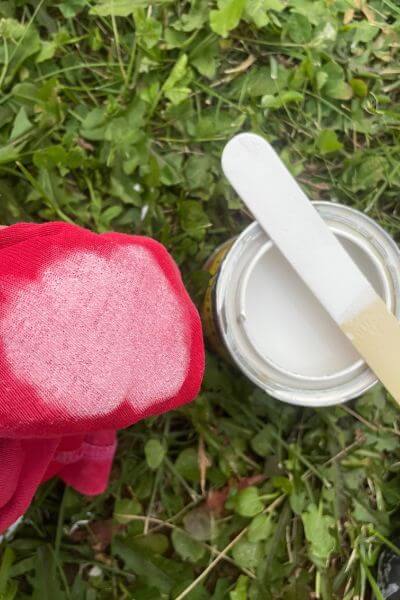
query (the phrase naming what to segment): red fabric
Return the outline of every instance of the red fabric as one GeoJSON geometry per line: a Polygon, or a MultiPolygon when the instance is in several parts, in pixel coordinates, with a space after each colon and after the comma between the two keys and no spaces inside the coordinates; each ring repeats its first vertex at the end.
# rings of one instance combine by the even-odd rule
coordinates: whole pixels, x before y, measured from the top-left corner
{"type": "Polygon", "coordinates": [[[204,369],[204,349],[199,316],[184,287],[178,268],[163,246],[149,238],[115,233],[97,234],[73,225],[53,222],[44,224],[19,223],[0,231],[0,531],[4,530],[26,510],[40,482],[57,475],[83,494],[98,494],[106,487],[116,445],[116,431],[149,416],[167,411],[192,400],[198,393],[204,369]]]}

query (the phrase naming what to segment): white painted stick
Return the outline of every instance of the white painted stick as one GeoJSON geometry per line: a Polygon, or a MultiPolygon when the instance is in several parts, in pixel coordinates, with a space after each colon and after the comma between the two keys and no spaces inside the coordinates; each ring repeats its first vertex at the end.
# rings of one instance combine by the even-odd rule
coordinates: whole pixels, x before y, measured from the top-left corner
{"type": "Polygon", "coordinates": [[[236,135],[225,147],[222,157],[222,168],[229,181],[260,224],[313,293],[351,341],[372,369],[396,399],[400,403],[400,323],[388,310],[385,304],[330,230],[273,149],[261,136],[250,133],[236,135]]]}

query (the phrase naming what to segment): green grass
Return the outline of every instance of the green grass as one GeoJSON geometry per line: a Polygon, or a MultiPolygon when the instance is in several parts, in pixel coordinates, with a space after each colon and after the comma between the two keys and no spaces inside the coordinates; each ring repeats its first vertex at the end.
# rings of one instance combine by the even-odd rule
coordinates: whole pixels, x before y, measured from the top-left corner
{"type": "MultiPolygon", "coordinates": [[[[222,147],[232,134],[244,129],[263,133],[274,145],[312,199],[335,199],[367,212],[399,240],[400,142],[399,77],[400,9],[394,0],[281,0],[172,1],[165,0],[45,1],[1,0],[0,11],[0,222],[9,224],[21,220],[68,220],[101,232],[109,229],[151,235],[164,242],[181,266],[191,295],[200,302],[208,279],[200,267],[217,245],[243,229],[250,219],[221,175],[219,160],[222,147]]],[[[396,525],[395,512],[400,501],[400,426],[398,409],[379,387],[350,405],[325,410],[297,409],[272,400],[211,354],[203,389],[197,401],[179,411],[143,422],[120,434],[119,451],[107,494],[89,500],[53,481],[42,486],[14,539],[2,545],[0,564],[0,599],[64,600],[125,599],[252,600],[367,599],[374,584],[376,558],[396,525]]]]}

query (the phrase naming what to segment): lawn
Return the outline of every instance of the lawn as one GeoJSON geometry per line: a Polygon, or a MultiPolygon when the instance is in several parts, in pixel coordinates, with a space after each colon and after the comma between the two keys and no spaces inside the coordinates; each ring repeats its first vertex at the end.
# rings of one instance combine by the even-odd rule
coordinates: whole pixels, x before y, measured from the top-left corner
{"type": "MultiPolygon", "coordinates": [[[[251,220],[221,174],[220,157],[224,143],[237,131],[252,130],[266,136],[312,199],[334,199],[364,211],[399,239],[400,140],[399,80],[400,9],[396,0],[195,0],[188,1],[146,0],[1,0],[0,13],[0,222],[65,220],[102,232],[110,229],[153,236],[166,245],[179,264],[192,297],[200,304],[208,279],[201,266],[219,244],[241,231],[251,220]]],[[[200,398],[180,410],[142,422],[121,433],[118,453],[107,494],[94,498],[83,497],[56,481],[43,485],[13,539],[2,544],[0,563],[0,598],[46,600],[184,600],[308,600],[312,598],[350,600],[371,598],[377,559],[396,527],[396,509],[400,502],[400,425],[398,409],[379,385],[358,400],[337,408],[319,410],[295,408],[271,399],[211,353],[200,398]]]]}

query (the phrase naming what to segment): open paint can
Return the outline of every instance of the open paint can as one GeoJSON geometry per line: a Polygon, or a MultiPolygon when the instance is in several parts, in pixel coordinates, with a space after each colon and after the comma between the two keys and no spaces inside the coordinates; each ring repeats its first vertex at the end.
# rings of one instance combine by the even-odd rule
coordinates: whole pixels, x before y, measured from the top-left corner
{"type": "MultiPolygon", "coordinates": [[[[229,357],[249,379],[272,396],[289,403],[306,406],[328,406],[341,403],[359,396],[377,383],[377,379],[349,341],[259,225],[256,221],[250,225],[234,240],[230,240],[217,250],[206,265],[212,276],[205,298],[203,313],[206,335],[211,346],[225,357],[229,357]]],[[[400,319],[400,252],[395,242],[378,224],[362,213],[343,205],[327,202],[313,202],[314,206],[393,313],[400,319]]]]}

